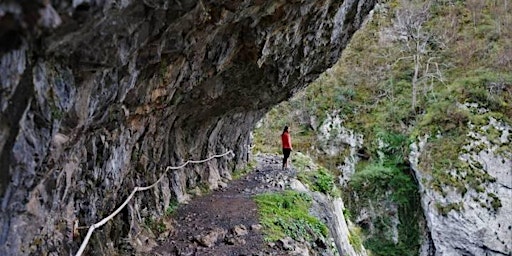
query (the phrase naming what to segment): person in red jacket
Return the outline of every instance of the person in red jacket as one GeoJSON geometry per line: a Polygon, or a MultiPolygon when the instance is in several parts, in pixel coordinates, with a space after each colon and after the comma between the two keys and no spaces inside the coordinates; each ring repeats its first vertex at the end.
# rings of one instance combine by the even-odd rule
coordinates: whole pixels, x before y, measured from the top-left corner
{"type": "Polygon", "coordinates": [[[281,136],[282,145],[283,155],[283,166],[282,164],[283,171],[288,165],[288,159],[292,150],[291,138],[289,132],[289,127],[287,126],[285,126],[283,132],[281,136]]]}

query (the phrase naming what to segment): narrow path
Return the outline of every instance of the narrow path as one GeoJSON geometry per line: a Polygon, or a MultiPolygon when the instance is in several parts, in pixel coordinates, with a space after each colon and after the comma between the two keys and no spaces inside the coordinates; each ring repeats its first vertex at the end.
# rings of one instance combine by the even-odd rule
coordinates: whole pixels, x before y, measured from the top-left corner
{"type": "Polygon", "coordinates": [[[166,241],[154,249],[152,254],[161,256],[188,255],[236,256],[241,255],[289,255],[279,245],[271,246],[263,240],[261,227],[258,223],[258,217],[257,206],[252,199],[254,195],[266,192],[283,190],[290,179],[294,174],[293,170],[280,171],[281,159],[277,156],[256,156],[258,166],[250,173],[241,179],[230,182],[227,187],[193,199],[187,205],[181,205],[173,217],[175,221],[175,228],[166,241]]]}

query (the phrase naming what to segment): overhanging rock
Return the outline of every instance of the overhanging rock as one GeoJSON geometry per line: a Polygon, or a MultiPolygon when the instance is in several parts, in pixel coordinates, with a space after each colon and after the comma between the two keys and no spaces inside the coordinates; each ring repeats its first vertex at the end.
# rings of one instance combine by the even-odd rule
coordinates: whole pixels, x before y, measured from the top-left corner
{"type": "Polygon", "coordinates": [[[141,222],[141,211],[160,215],[172,199],[187,200],[187,189],[203,184],[214,187],[221,181],[230,178],[231,171],[246,159],[249,141],[248,133],[267,110],[306,86],[335,62],[348,42],[375,4],[375,0],[317,1],[164,1],[159,0],[127,1],[78,0],[74,1],[8,1],[0,3],[0,194],[2,198],[0,212],[0,254],[7,255],[54,253],[65,254],[76,251],[85,232],[74,238],[73,225],[77,219],[80,226],[88,226],[109,214],[131,191],[133,187],[153,183],[166,166],[179,164],[188,159],[199,159],[231,149],[235,154],[235,158],[215,160],[206,164],[171,172],[157,189],[138,196],[121,214],[92,237],[91,254],[106,254],[124,247],[122,239],[137,232],[132,224],[136,220],[141,222]]]}

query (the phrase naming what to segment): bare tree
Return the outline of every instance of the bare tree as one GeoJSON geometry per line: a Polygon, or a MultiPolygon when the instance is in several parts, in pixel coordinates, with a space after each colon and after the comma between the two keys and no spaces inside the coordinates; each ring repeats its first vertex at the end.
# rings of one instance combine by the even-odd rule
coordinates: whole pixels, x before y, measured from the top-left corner
{"type": "Polygon", "coordinates": [[[473,25],[475,30],[481,19],[482,13],[482,9],[484,9],[485,5],[486,5],[485,0],[466,0],[466,2],[465,2],[467,7],[471,12],[472,19],[473,21],[473,25]]]}
{"type": "Polygon", "coordinates": [[[437,58],[433,56],[432,45],[441,43],[433,36],[433,34],[427,30],[426,25],[430,17],[429,8],[430,10],[430,1],[402,0],[401,7],[397,10],[395,18],[394,27],[397,34],[397,40],[402,44],[404,56],[396,61],[408,60],[412,60],[414,72],[412,79],[412,108],[414,112],[417,104],[417,96],[420,82],[430,80],[432,84],[435,79],[442,81],[443,77],[439,68],[439,64],[435,61],[437,58]]]}

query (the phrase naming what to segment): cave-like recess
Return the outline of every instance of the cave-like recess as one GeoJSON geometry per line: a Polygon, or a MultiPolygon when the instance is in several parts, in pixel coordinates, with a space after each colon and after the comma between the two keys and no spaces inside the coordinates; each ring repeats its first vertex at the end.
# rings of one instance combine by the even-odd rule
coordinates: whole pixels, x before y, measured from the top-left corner
{"type": "Polygon", "coordinates": [[[229,180],[231,172],[245,162],[248,154],[249,134],[258,120],[272,107],[305,87],[336,62],[353,34],[361,25],[375,4],[376,0],[314,1],[193,1],[134,0],[22,1],[8,0],[0,4],[0,106],[0,255],[40,255],[44,253],[67,254],[76,252],[86,232],[73,237],[73,224],[77,219],[80,226],[89,226],[107,215],[124,200],[135,186],[147,185],[159,178],[166,166],[176,166],[189,159],[200,159],[232,149],[234,155],[170,172],[156,189],[138,194],[125,210],[92,237],[89,253],[103,255],[112,253],[136,233],[141,212],[161,216],[171,199],[186,200],[188,189],[198,186],[217,187],[219,183],[229,180]]]}

